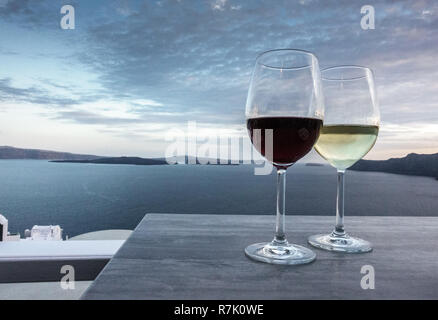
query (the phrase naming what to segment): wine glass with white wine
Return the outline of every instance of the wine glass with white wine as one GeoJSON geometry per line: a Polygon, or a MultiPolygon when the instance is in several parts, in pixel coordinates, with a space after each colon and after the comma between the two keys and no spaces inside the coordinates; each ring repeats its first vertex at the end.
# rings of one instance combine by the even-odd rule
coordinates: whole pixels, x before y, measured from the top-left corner
{"type": "Polygon", "coordinates": [[[369,252],[373,249],[370,242],[348,235],[344,229],[344,177],[345,171],[369,152],[376,142],[379,130],[380,117],[373,76],[371,69],[358,66],[337,66],[322,70],[321,74],[323,90],[325,98],[325,114],[324,125],[321,131],[320,136],[315,146],[316,151],[337,170],[338,179],[336,211],[336,222],[334,230],[329,234],[322,234],[310,236],[308,242],[312,245],[319,248],[332,251],[351,253],[369,252]]]}

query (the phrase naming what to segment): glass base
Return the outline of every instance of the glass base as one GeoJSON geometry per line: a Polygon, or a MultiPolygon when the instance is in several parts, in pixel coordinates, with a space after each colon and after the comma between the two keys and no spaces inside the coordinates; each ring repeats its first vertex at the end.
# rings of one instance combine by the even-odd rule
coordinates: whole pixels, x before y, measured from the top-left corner
{"type": "Polygon", "coordinates": [[[352,237],[346,234],[342,236],[332,233],[330,234],[321,234],[310,236],[308,239],[309,244],[315,247],[326,250],[338,252],[351,253],[364,253],[372,251],[372,246],[370,242],[358,238],[352,237]]]}
{"type": "Polygon", "coordinates": [[[254,260],[272,264],[294,265],[305,264],[309,263],[315,260],[316,256],[314,252],[311,250],[302,246],[287,243],[283,244],[276,244],[273,242],[263,243],[259,243],[248,246],[245,250],[245,254],[250,258],[254,260]]]}

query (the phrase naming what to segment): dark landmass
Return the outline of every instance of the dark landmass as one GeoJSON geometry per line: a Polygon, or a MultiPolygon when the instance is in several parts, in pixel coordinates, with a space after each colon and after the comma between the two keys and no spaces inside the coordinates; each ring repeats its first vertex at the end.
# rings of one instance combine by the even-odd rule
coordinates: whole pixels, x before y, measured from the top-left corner
{"type": "Polygon", "coordinates": [[[307,163],[304,165],[309,166],[324,166],[324,164],[318,163],[307,163]]]}
{"type": "MultiPolygon", "coordinates": [[[[130,157],[105,157],[96,155],[80,154],[37,149],[33,149],[17,148],[9,146],[0,146],[0,159],[21,159],[44,160],[48,160],[52,162],[81,163],[110,164],[148,165],[166,165],[169,163],[163,158],[152,158],[130,157]]],[[[224,163],[220,163],[220,159],[197,158],[196,161],[194,157],[182,156],[180,157],[175,157],[174,160],[180,163],[186,161],[186,164],[201,165],[237,165],[231,163],[231,161],[221,161],[224,163]],[[213,163],[214,160],[218,163],[213,163]]]]}
{"type": "Polygon", "coordinates": [[[109,157],[105,158],[101,158],[88,160],[54,160],[50,162],[67,163],[82,163],[103,164],[118,164],[141,165],[167,165],[168,163],[163,159],[152,159],[136,157],[109,157]]]}
{"type": "MultiPolygon", "coordinates": [[[[46,150],[17,148],[9,146],[0,146],[0,159],[23,159],[50,160],[51,162],[78,163],[111,164],[146,165],[169,165],[165,158],[120,157],[104,157],[95,155],[79,154],[46,150]]],[[[386,160],[361,160],[351,167],[350,170],[363,171],[371,171],[392,173],[399,174],[425,176],[432,177],[438,180],[438,153],[434,154],[418,154],[412,153],[402,158],[393,158],[386,160]]],[[[175,163],[177,159],[179,163],[184,162],[189,165],[238,165],[243,163],[233,163],[229,160],[224,161],[219,159],[197,158],[186,156],[174,157],[175,163]],[[214,159],[216,163],[212,163],[214,159]]],[[[317,163],[306,163],[306,166],[323,166],[323,164],[317,163]]]]}
{"type": "Polygon", "coordinates": [[[218,159],[208,158],[200,158],[188,156],[187,155],[183,161],[185,161],[185,164],[192,165],[238,165],[241,163],[232,163],[231,160],[227,160],[216,158],[218,159]]]}
{"type": "Polygon", "coordinates": [[[25,159],[48,160],[88,160],[100,158],[104,157],[94,155],[76,154],[64,152],[51,151],[47,150],[33,149],[29,149],[17,148],[9,146],[0,146],[0,159],[25,159]]]}
{"type": "Polygon", "coordinates": [[[361,160],[351,167],[350,170],[365,171],[373,171],[409,175],[413,175],[435,177],[438,181],[438,153],[434,154],[418,154],[412,153],[402,158],[393,158],[381,161],[371,160],[361,160]]]}
{"type": "MultiPolygon", "coordinates": [[[[50,162],[65,163],[81,163],[104,164],[117,164],[140,165],[168,165],[169,163],[163,158],[152,158],[130,157],[106,157],[104,158],[91,159],[83,160],[53,160],[50,162]]],[[[185,164],[190,165],[236,165],[238,164],[233,164],[229,161],[226,163],[220,163],[220,159],[217,159],[217,163],[211,163],[213,159],[196,159],[192,158],[189,162],[185,164]]]]}

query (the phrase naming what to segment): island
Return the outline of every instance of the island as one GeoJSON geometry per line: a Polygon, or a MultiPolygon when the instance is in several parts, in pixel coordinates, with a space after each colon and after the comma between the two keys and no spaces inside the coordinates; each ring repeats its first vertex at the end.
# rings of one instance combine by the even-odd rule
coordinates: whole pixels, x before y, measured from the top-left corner
{"type": "Polygon", "coordinates": [[[438,181],[438,153],[432,154],[421,154],[411,153],[402,158],[391,158],[387,160],[360,160],[350,168],[351,170],[362,171],[373,171],[409,175],[426,176],[435,178],[438,181]]]}
{"type": "Polygon", "coordinates": [[[181,158],[178,162],[176,158],[168,160],[164,158],[151,158],[131,157],[123,156],[121,157],[104,157],[95,159],[73,160],[52,160],[49,162],[62,163],[78,163],[101,164],[113,164],[136,165],[175,165],[179,164],[186,165],[237,165],[240,163],[233,163],[229,160],[213,159],[205,158],[185,157],[185,162],[181,158]]]}
{"type": "Polygon", "coordinates": [[[319,166],[323,167],[325,165],[321,163],[306,163],[305,166],[318,166],[319,168],[319,166]]]}
{"type": "Polygon", "coordinates": [[[166,165],[168,164],[166,160],[162,159],[143,158],[139,157],[106,157],[102,158],[82,160],[52,160],[49,162],[68,163],[80,163],[101,164],[118,164],[141,165],[166,165]]]}

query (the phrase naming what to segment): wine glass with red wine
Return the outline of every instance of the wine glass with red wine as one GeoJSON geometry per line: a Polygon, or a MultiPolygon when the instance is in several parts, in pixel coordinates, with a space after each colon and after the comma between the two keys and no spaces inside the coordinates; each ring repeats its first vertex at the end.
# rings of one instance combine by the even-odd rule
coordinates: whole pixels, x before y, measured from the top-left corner
{"type": "Polygon", "coordinates": [[[318,61],[315,55],[306,51],[290,49],[277,49],[262,53],[256,60],[249,89],[246,106],[246,117],[248,133],[255,149],[277,169],[277,196],[276,227],[274,239],[270,242],[252,244],[245,249],[246,255],[255,260],[275,264],[303,264],[312,262],[316,257],[313,251],[305,247],[289,243],[285,235],[285,203],[286,169],[292,165],[309,152],[317,141],[323,122],[324,103],[321,88],[321,79],[318,61]]]}

